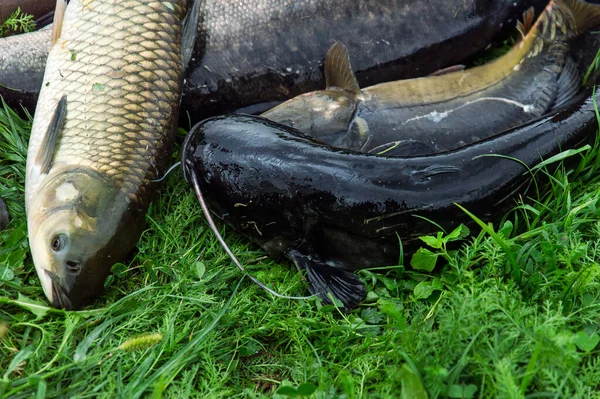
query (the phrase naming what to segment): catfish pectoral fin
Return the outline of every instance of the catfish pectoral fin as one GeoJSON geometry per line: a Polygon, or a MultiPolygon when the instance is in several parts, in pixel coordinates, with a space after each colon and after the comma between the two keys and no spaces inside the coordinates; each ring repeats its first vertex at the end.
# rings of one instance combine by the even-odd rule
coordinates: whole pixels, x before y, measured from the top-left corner
{"type": "Polygon", "coordinates": [[[328,294],[330,293],[336,298],[342,302],[345,311],[351,310],[357,307],[366,295],[365,286],[357,276],[350,272],[330,266],[322,262],[317,261],[293,249],[288,255],[294,262],[298,268],[307,272],[307,277],[309,281],[309,290],[311,294],[317,295],[327,303],[332,304],[328,294]]]}
{"type": "Polygon", "coordinates": [[[358,151],[364,151],[364,149],[370,141],[369,127],[366,121],[362,118],[356,117],[352,122],[348,130],[347,136],[343,139],[342,144],[343,148],[352,149],[358,151]]]}
{"type": "Polygon", "coordinates": [[[570,104],[581,94],[580,89],[581,74],[580,73],[577,65],[569,56],[565,62],[562,73],[561,73],[557,83],[558,87],[557,96],[550,110],[550,112],[562,107],[565,105],[570,104]]]}

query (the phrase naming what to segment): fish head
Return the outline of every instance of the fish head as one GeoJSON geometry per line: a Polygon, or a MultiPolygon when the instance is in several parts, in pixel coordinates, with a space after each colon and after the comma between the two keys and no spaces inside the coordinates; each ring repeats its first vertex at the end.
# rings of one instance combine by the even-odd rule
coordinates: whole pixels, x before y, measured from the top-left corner
{"type": "Polygon", "coordinates": [[[92,170],[82,168],[56,173],[51,173],[44,180],[28,206],[28,227],[31,252],[37,273],[41,281],[44,292],[52,305],[58,308],[76,309],[101,291],[111,266],[120,259],[111,260],[111,255],[119,253],[118,244],[113,239],[115,234],[114,217],[122,211],[116,203],[117,191],[107,178],[92,170]]]}
{"type": "Polygon", "coordinates": [[[323,90],[304,94],[287,101],[262,114],[266,118],[281,124],[291,127],[316,138],[321,136],[339,133],[345,133],[348,129],[357,106],[357,102],[352,94],[344,90],[323,90]]]}

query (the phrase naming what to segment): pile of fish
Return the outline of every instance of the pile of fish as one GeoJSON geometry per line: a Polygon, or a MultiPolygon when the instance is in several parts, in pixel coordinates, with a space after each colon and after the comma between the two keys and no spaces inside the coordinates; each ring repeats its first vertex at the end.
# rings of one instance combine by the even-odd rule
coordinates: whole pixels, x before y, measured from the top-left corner
{"type": "Polygon", "coordinates": [[[600,6],[573,0],[530,1],[448,0],[442,5],[404,0],[295,0],[293,6],[282,0],[177,0],[158,2],[147,0],[71,0],[68,5],[60,0],[51,29],[0,39],[0,44],[36,57],[0,56],[0,88],[7,103],[31,110],[37,100],[27,163],[26,202],[31,252],[45,293],[55,307],[78,308],[99,293],[113,263],[123,261],[140,235],[147,207],[156,191],[155,179],[164,173],[177,125],[237,110],[262,116],[239,114],[212,117],[193,126],[185,140],[181,156],[185,179],[207,200],[212,212],[262,246],[273,257],[287,257],[308,276],[310,292],[328,300],[331,293],[348,309],[358,306],[366,291],[353,270],[396,263],[399,255],[398,236],[406,246],[433,227],[416,214],[451,228],[468,220],[453,204],[460,203],[487,220],[511,205],[510,199],[529,181],[525,169],[562,150],[593,139],[597,130],[593,99],[581,84],[583,74],[600,46],[600,40],[585,33],[600,23],[600,6]],[[508,31],[521,32],[513,48],[501,58],[470,69],[459,65],[508,31]]]}

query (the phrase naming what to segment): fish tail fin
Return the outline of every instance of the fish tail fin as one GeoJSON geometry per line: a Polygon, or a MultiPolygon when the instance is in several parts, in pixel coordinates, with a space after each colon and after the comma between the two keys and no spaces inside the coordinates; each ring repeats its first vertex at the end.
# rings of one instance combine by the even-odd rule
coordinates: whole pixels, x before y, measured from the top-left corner
{"type": "Polygon", "coordinates": [[[523,40],[533,25],[535,13],[534,7],[530,7],[530,8],[526,10],[523,14],[523,21],[517,21],[517,29],[521,35],[523,40]]]}
{"type": "Polygon", "coordinates": [[[586,3],[579,0],[556,0],[559,7],[572,15],[574,21],[577,34],[582,34],[594,27],[600,25],[600,5],[590,3],[586,3]]]}

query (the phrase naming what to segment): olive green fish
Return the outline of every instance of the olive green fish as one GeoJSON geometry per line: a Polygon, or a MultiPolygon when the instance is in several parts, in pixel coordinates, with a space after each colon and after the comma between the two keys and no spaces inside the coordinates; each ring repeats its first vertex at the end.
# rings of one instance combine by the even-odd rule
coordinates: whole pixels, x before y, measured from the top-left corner
{"type": "Polygon", "coordinates": [[[56,8],[52,43],[33,123],[27,158],[26,181],[26,206],[30,247],[35,267],[47,297],[55,307],[70,309],[79,307],[100,291],[112,265],[124,260],[142,231],[145,213],[156,188],[151,181],[164,172],[176,129],[185,63],[191,53],[197,22],[197,2],[188,7],[188,0],[71,0],[67,6],[60,0],[56,8]]]}
{"type": "Polygon", "coordinates": [[[507,54],[485,65],[439,75],[384,83],[360,89],[352,72],[346,48],[338,42],[327,53],[325,69],[327,89],[298,96],[262,114],[266,118],[288,125],[334,146],[359,151],[391,155],[424,155],[455,149],[486,138],[539,117],[572,101],[579,93],[581,74],[569,55],[569,43],[574,38],[600,23],[600,6],[573,0],[552,0],[534,23],[533,10],[526,12],[518,27],[523,37],[507,54]]]}

